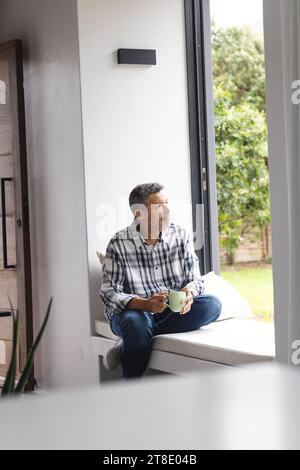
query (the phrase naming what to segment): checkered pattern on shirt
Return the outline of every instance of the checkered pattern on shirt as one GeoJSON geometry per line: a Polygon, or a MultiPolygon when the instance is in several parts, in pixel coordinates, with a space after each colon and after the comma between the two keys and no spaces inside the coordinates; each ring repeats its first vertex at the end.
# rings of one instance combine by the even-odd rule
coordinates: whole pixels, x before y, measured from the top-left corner
{"type": "Polygon", "coordinates": [[[100,296],[105,306],[105,315],[108,321],[111,321],[112,315],[125,309],[128,302],[135,297],[147,298],[157,292],[169,290],[178,290],[184,287],[188,287],[194,296],[202,294],[204,290],[204,282],[201,278],[198,259],[187,231],[179,225],[172,223],[161,233],[161,237],[154,246],[149,246],[136,229],[135,221],[130,226],[116,233],[108,244],[102,268],[103,277],[100,296]]]}

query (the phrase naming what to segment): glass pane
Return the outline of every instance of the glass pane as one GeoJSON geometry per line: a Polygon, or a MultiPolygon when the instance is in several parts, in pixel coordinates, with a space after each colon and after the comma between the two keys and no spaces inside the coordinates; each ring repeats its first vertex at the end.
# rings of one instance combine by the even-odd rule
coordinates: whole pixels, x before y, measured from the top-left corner
{"type": "Polygon", "coordinates": [[[0,177],[12,177],[12,138],[11,131],[10,110],[9,87],[9,64],[8,60],[0,61],[0,177]]]}
{"type": "MultiPolygon", "coordinates": [[[[4,269],[4,251],[2,231],[3,220],[2,208],[0,204],[0,377],[5,377],[10,360],[12,349],[12,319],[10,315],[10,307],[8,297],[11,298],[14,308],[18,308],[17,299],[17,278],[15,269],[4,269]]],[[[11,119],[10,86],[9,85],[9,64],[8,60],[1,60],[0,63],[0,178],[13,178],[12,142],[11,119]]],[[[6,235],[6,243],[7,261],[8,265],[16,265],[16,259],[15,213],[14,204],[14,184],[12,180],[5,183],[6,235]]]]}
{"type": "Polygon", "coordinates": [[[1,80],[0,81],[0,104],[5,105],[6,103],[6,85],[5,81],[1,80]]]}
{"type": "Polygon", "coordinates": [[[272,256],[269,191],[269,173],[265,95],[265,67],[263,25],[263,0],[211,0],[214,98],[215,129],[217,168],[217,187],[220,245],[221,275],[236,288],[248,302],[252,312],[258,320],[273,321],[273,289],[272,256]]]}

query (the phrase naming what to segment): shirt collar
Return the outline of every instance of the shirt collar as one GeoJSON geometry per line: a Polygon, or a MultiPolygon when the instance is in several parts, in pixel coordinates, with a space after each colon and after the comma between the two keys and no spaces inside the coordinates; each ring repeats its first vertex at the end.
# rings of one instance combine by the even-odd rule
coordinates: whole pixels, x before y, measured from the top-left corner
{"type": "MultiPolygon", "coordinates": [[[[137,230],[136,227],[138,225],[134,219],[131,225],[128,227],[130,236],[134,241],[138,249],[139,247],[143,245],[145,241],[144,239],[137,230]]],[[[168,232],[170,224],[168,224],[168,226],[163,229],[161,233],[160,238],[164,243],[168,243],[168,232]]]]}

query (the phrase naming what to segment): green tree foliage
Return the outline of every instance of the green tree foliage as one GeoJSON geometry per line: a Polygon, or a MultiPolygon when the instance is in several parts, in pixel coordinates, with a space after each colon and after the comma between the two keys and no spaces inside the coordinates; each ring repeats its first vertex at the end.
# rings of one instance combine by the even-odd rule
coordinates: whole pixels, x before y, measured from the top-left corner
{"type": "Polygon", "coordinates": [[[263,41],[261,37],[254,34],[252,30],[247,27],[239,28],[234,27],[217,29],[213,23],[212,28],[213,65],[214,85],[217,86],[221,85],[223,89],[231,94],[231,101],[232,105],[236,105],[246,101],[254,105],[257,110],[261,111],[265,111],[265,73],[264,50],[263,41]]]}
{"type": "Polygon", "coordinates": [[[234,252],[238,247],[245,233],[255,227],[262,227],[270,223],[268,162],[267,149],[267,133],[265,109],[265,82],[264,53],[262,40],[254,35],[248,28],[227,28],[217,29],[213,26],[212,42],[213,50],[213,65],[217,172],[218,209],[219,213],[219,227],[221,244],[226,250],[228,263],[232,264],[234,260],[234,252]]]}

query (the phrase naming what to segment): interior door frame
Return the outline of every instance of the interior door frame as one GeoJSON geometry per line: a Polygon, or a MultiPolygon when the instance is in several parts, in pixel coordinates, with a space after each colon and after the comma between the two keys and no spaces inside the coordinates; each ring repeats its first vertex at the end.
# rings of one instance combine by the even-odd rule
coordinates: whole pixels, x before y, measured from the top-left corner
{"type": "MultiPolygon", "coordinates": [[[[12,149],[15,213],[16,254],[17,292],[19,319],[19,357],[20,371],[24,367],[33,339],[32,291],[31,263],[30,248],[29,213],[28,181],[27,166],[26,139],[24,94],[23,83],[24,79],[23,74],[23,46],[21,40],[15,40],[0,44],[0,50],[1,58],[7,59],[9,63],[9,71],[11,114],[12,138],[12,149]]],[[[32,378],[28,385],[30,389],[33,385],[33,373],[32,378]]]]}
{"type": "Polygon", "coordinates": [[[196,232],[198,212],[197,205],[202,204],[202,229],[203,247],[195,250],[198,257],[201,274],[214,270],[218,275],[220,271],[219,250],[218,215],[217,202],[216,169],[214,122],[212,73],[211,44],[210,0],[184,0],[186,41],[187,81],[189,124],[190,157],[191,175],[191,186],[193,226],[194,233],[196,232]]]}

